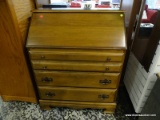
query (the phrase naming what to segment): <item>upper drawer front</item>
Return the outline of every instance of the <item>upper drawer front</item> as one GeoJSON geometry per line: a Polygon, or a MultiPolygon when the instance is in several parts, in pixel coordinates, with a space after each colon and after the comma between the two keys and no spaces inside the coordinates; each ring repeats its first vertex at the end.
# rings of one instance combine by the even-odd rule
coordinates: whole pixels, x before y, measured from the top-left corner
{"type": "Polygon", "coordinates": [[[81,50],[67,49],[63,50],[65,49],[60,50],[62,49],[57,50],[55,49],[31,49],[29,52],[31,59],[35,59],[36,61],[36,59],[49,60],[73,60],[90,61],[105,61],[109,62],[109,61],[113,62],[111,61],[118,62],[122,62],[124,58],[124,51],[120,50],[81,50]]]}
{"type": "Polygon", "coordinates": [[[114,63],[110,62],[106,63],[100,62],[71,62],[67,61],[69,62],[62,61],[58,62],[60,61],[43,61],[33,60],[31,61],[34,69],[49,70],[64,70],[81,71],[93,71],[110,72],[120,72],[122,68],[122,63],[116,63],[118,62],[114,63]]]}
{"type": "Polygon", "coordinates": [[[87,101],[85,102],[89,101],[102,102],[114,102],[115,100],[116,89],[95,89],[81,88],[77,88],[61,87],[53,87],[55,88],[49,87],[51,88],[47,87],[39,87],[38,86],[39,90],[40,99],[46,99],[61,100],[65,100],[82,101],[87,101]]]}
{"type": "Polygon", "coordinates": [[[59,86],[68,87],[66,86],[73,87],[83,87],[106,88],[116,88],[119,82],[120,73],[105,73],[87,72],[70,72],[46,71],[39,71],[35,70],[34,72],[36,77],[36,81],[37,85],[44,86],[59,86]]]}

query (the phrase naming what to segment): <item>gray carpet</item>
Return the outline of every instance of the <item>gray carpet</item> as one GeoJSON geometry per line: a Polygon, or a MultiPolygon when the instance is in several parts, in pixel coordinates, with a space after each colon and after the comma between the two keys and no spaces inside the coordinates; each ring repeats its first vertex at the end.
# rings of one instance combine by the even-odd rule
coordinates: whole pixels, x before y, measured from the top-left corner
{"type": "Polygon", "coordinates": [[[104,114],[102,110],[90,110],[92,109],[77,110],[66,108],[54,108],[51,110],[41,110],[39,106],[39,105],[31,103],[23,102],[2,102],[2,100],[0,100],[0,120],[119,120],[130,120],[124,116],[118,116],[111,114],[104,114]]]}
{"type": "Polygon", "coordinates": [[[54,108],[50,110],[41,110],[38,104],[23,102],[16,101],[4,102],[2,100],[0,96],[0,120],[137,120],[136,118],[126,117],[125,114],[128,114],[133,112],[131,109],[129,101],[130,101],[128,97],[125,89],[120,89],[119,92],[117,102],[118,104],[116,110],[114,114],[104,114],[102,110],[96,110],[88,109],[78,110],[66,108],[54,108]]]}

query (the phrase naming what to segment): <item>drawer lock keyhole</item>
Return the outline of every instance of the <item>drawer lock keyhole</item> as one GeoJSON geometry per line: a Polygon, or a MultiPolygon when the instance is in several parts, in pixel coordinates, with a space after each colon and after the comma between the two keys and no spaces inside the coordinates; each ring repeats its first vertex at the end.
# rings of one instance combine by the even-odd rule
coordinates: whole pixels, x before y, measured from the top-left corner
{"type": "Polygon", "coordinates": [[[105,80],[100,80],[99,83],[103,85],[106,85],[111,83],[111,80],[103,79],[105,80]]]}
{"type": "Polygon", "coordinates": [[[48,92],[44,94],[48,97],[54,97],[55,95],[55,93],[49,92],[48,92]]]}
{"type": "Polygon", "coordinates": [[[109,67],[106,67],[106,71],[109,71],[109,67]]]}
{"type": "Polygon", "coordinates": [[[53,79],[48,77],[44,77],[40,80],[42,80],[42,82],[52,82],[53,80],[53,79]]]}
{"type": "Polygon", "coordinates": [[[108,62],[112,60],[111,59],[110,57],[107,57],[107,60],[108,62]]]}
{"type": "Polygon", "coordinates": [[[45,59],[45,55],[44,57],[43,55],[39,58],[44,59],[45,59]]]}
{"type": "Polygon", "coordinates": [[[104,100],[109,98],[109,95],[101,94],[103,95],[98,95],[98,99],[99,98],[103,100],[104,100]]]}
{"type": "Polygon", "coordinates": [[[41,67],[45,70],[46,68],[47,70],[47,66],[46,66],[41,67]]]}

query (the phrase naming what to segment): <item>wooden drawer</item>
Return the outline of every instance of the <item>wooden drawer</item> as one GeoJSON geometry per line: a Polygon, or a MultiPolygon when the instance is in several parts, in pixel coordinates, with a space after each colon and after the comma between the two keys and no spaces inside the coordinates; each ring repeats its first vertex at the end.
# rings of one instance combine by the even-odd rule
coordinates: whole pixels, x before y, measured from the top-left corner
{"type": "Polygon", "coordinates": [[[122,63],[116,62],[110,62],[106,63],[102,62],[79,62],[63,61],[44,61],[32,60],[32,65],[34,69],[49,70],[64,70],[81,71],[93,71],[110,72],[120,72],[122,68],[122,63]]]}
{"type": "Polygon", "coordinates": [[[87,72],[79,72],[55,71],[43,71],[35,70],[34,73],[35,73],[36,81],[37,85],[44,86],[59,86],[68,87],[66,86],[75,87],[83,87],[106,88],[117,88],[119,81],[120,73],[105,73],[87,72]]]}
{"type": "Polygon", "coordinates": [[[85,50],[69,49],[32,49],[29,51],[30,57],[31,59],[35,59],[50,60],[72,60],[70,61],[74,60],[95,61],[105,61],[110,62],[108,61],[115,62],[122,62],[124,59],[124,51],[120,50],[85,50]]]}
{"type": "Polygon", "coordinates": [[[86,101],[103,102],[114,102],[115,100],[116,89],[95,89],[83,88],[79,88],[63,87],[44,87],[40,86],[38,87],[39,91],[40,99],[44,99],[61,100],[82,101],[86,101]]]}
{"type": "Polygon", "coordinates": [[[114,113],[116,107],[116,103],[104,103],[88,102],[84,102],[68,101],[57,101],[51,100],[53,101],[49,100],[39,100],[40,106],[44,109],[51,109],[53,107],[66,107],[78,109],[85,109],[89,108],[98,109],[102,109],[106,110],[103,112],[110,113],[114,113]]]}

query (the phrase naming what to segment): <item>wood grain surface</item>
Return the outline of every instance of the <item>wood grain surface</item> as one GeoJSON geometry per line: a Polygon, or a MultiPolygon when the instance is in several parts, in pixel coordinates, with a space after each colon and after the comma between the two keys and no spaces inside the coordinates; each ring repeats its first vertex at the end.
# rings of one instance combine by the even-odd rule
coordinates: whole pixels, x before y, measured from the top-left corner
{"type": "Polygon", "coordinates": [[[36,80],[38,86],[55,86],[68,87],[66,86],[73,87],[78,87],[99,88],[117,88],[118,86],[119,81],[120,77],[120,73],[106,73],[88,72],[79,72],[61,71],[44,71],[36,70],[34,71],[36,80]],[[52,79],[51,81],[43,80],[48,78],[48,79],[52,79]],[[105,82],[106,80],[106,84],[105,82]],[[108,80],[108,84],[107,82],[108,80]]]}
{"type": "Polygon", "coordinates": [[[16,15],[18,23],[22,38],[23,38],[23,44],[24,46],[25,42],[28,31],[30,20],[31,14],[32,16],[32,11],[35,9],[34,0],[11,0],[13,4],[13,5],[16,15]]]}
{"type": "Polygon", "coordinates": [[[110,62],[123,62],[124,58],[124,53],[125,55],[124,51],[112,50],[100,51],[96,50],[98,51],[92,50],[81,50],[73,49],[75,50],[67,49],[62,49],[58,50],[54,49],[44,49],[38,50],[40,49],[33,49],[35,50],[31,50],[29,51],[30,57],[30,58],[34,60],[34,59],[36,60],[40,59],[45,60],[64,60],[62,61],[66,60],[69,61],[67,60],[86,61],[93,61],[110,62]]]}
{"type": "Polygon", "coordinates": [[[95,11],[97,12],[73,11],[75,12],[69,11],[68,13],[61,11],[62,12],[40,13],[37,12],[33,14],[32,21],[30,28],[29,33],[27,44],[27,47],[38,47],[67,48],[84,48],[105,49],[110,48],[114,49],[117,48],[122,49],[126,49],[125,33],[124,24],[124,13],[122,12],[107,12],[95,11]]]}
{"type": "Polygon", "coordinates": [[[0,57],[1,55],[0,64],[0,68],[1,66],[0,73],[0,95],[2,95],[3,100],[21,100],[31,102],[36,102],[36,98],[33,87],[28,69],[25,58],[23,48],[24,50],[24,46],[22,46],[22,40],[19,34],[18,33],[18,28],[16,28],[16,24],[15,20],[13,16],[14,15],[13,11],[14,12],[10,3],[10,1],[9,1],[4,0],[0,1],[0,49],[0,57]]]}
{"type": "Polygon", "coordinates": [[[110,102],[115,102],[116,93],[117,89],[98,89],[80,88],[64,87],[45,87],[40,86],[38,87],[39,91],[40,99],[61,100],[69,100],[78,101],[93,102],[91,101],[95,102],[99,102],[103,103],[110,102]],[[105,98],[100,97],[103,96],[109,96],[105,98]],[[49,94],[55,94],[53,95],[47,95],[49,94]]]}
{"type": "Polygon", "coordinates": [[[39,91],[40,100],[40,105],[44,108],[48,108],[56,106],[64,107],[79,108],[92,108],[105,109],[107,113],[114,112],[116,104],[115,103],[120,76],[123,65],[126,48],[126,44],[124,22],[124,11],[102,11],[68,10],[55,10],[51,11],[47,10],[36,10],[33,15],[26,46],[27,46],[32,66],[37,84],[37,87],[39,91]]]}
{"type": "Polygon", "coordinates": [[[94,108],[95,109],[102,109],[106,110],[103,112],[110,113],[114,113],[116,107],[116,103],[104,103],[88,102],[84,102],[68,101],[59,101],[51,100],[53,101],[49,100],[40,100],[40,105],[42,109],[50,109],[56,107],[66,107],[78,109],[94,108]]]}
{"type": "Polygon", "coordinates": [[[45,60],[47,61],[32,60],[31,62],[33,67],[36,71],[37,69],[46,70],[62,70],[79,71],[89,71],[110,72],[120,72],[122,68],[123,64],[119,62],[107,62],[109,63],[101,62],[82,62],[66,61],[53,61],[45,60]]]}

